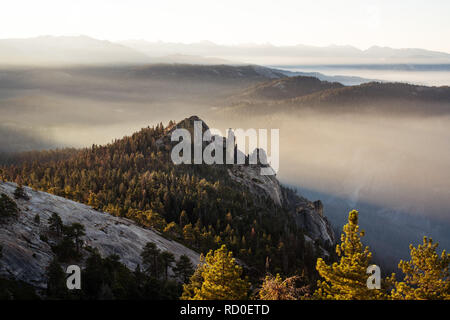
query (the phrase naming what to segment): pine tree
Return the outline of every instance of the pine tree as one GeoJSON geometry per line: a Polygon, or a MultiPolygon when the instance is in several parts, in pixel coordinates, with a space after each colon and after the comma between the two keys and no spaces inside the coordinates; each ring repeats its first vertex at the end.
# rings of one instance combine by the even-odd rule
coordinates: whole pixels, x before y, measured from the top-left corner
{"type": "Polygon", "coordinates": [[[161,253],[159,258],[160,258],[164,271],[164,279],[167,280],[168,278],[168,270],[170,266],[171,268],[172,263],[175,262],[175,259],[173,254],[167,251],[165,251],[161,253]]]}
{"type": "Polygon", "coordinates": [[[8,218],[14,216],[16,216],[19,212],[16,202],[5,194],[1,194],[0,197],[0,218],[8,218]]]}
{"type": "Polygon", "coordinates": [[[315,293],[315,297],[320,299],[343,300],[357,300],[380,299],[387,298],[382,290],[372,289],[368,289],[367,284],[368,275],[366,273],[372,254],[367,246],[363,246],[361,239],[364,235],[364,231],[359,231],[358,220],[358,211],[354,210],[349,213],[348,223],[343,228],[344,234],[341,235],[341,243],[336,246],[336,252],[340,260],[332,265],[327,265],[322,258],[318,258],[316,268],[325,281],[317,281],[318,288],[315,293]]]}
{"type": "MultiPolygon", "coordinates": [[[[231,251],[228,251],[224,244],[220,249],[213,251],[211,249],[205,258],[204,265],[200,267],[202,270],[200,275],[202,280],[201,287],[194,287],[193,291],[194,295],[187,296],[185,295],[182,297],[191,300],[243,300],[247,298],[250,285],[247,279],[242,279],[243,270],[236,262],[231,251]]],[[[199,275],[194,273],[194,277],[199,275]]]]}
{"type": "Polygon", "coordinates": [[[185,225],[183,229],[183,235],[184,239],[188,244],[193,245],[194,245],[196,239],[194,229],[192,226],[192,224],[188,223],[190,224],[185,225]]]}
{"type": "Polygon", "coordinates": [[[47,296],[52,299],[61,299],[66,298],[68,293],[65,281],[66,276],[57,259],[55,257],[47,268],[47,296]]]}
{"type": "Polygon", "coordinates": [[[71,261],[76,260],[80,258],[80,255],[76,248],[75,244],[71,238],[66,236],[62,240],[58,242],[58,244],[52,246],[52,249],[58,258],[59,261],[62,262],[67,263],[71,261]]]}
{"type": "Polygon", "coordinates": [[[396,282],[395,287],[392,291],[392,299],[422,300],[450,300],[450,276],[449,272],[450,256],[444,249],[440,256],[436,251],[439,243],[434,243],[431,238],[424,237],[423,243],[416,248],[410,245],[410,249],[411,261],[405,261],[401,260],[398,266],[405,275],[403,282],[396,282]]]}
{"type": "Polygon", "coordinates": [[[192,263],[188,256],[184,255],[181,255],[179,259],[176,263],[176,265],[173,270],[177,278],[184,282],[182,283],[187,283],[194,272],[194,268],[192,263]]]}
{"type": "Polygon", "coordinates": [[[53,232],[60,236],[62,235],[63,228],[64,226],[62,221],[60,217],[57,213],[53,213],[51,217],[48,219],[49,229],[53,232]]]}
{"type": "Polygon", "coordinates": [[[68,227],[65,227],[64,230],[65,235],[70,239],[74,239],[77,253],[79,253],[82,242],[81,237],[85,236],[86,234],[84,225],[83,225],[79,223],[74,223],[68,227]]]}
{"type": "Polygon", "coordinates": [[[144,268],[145,268],[144,271],[150,275],[155,278],[159,278],[160,260],[160,251],[157,247],[155,243],[149,242],[145,245],[145,246],[141,255],[144,268]]]}
{"type": "Polygon", "coordinates": [[[205,267],[205,258],[202,253],[200,257],[200,262],[192,275],[189,280],[189,283],[185,283],[183,286],[183,292],[181,297],[179,298],[182,300],[195,300],[194,298],[197,293],[201,291],[201,289],[203,282],[203,274],[205,267]]]}
{"type": "Polygon", "coordinates": [[[99,205],[99,202],[96,194],[92,192],[90,192],[89,195],[87,204],[95,209],[97,209],[99,205]]]}
{"type": "Polygon", "coordinates": [[[82,280],[82,289],[87,298],[92,299],[98,299],[99,292],[101,291],[102,284],[106,282],[107,275],[104,271],[103,259],[101,257],[96,247],[91,253],[91,254],[86,260],[86,266],[83,271],[82,280]]]}
{"type": "Polygon", "coordinates": [[[180,214],[179,222],[180,228],[185,228],[183,227],[189,223],[189,219],[185,210],[183,210],[180,214]]]}

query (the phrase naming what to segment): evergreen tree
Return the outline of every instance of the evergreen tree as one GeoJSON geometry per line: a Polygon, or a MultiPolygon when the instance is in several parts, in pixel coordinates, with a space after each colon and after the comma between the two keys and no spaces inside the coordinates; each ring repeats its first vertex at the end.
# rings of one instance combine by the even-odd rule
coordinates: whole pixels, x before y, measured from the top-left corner
{"type": "Polygon", "coordinates": [[[354,210],[349,213],[348,223],[343,228],[344,234],[341,235],[341,243],[336,246],[336,252],[340,261],[328,266],[322,258],[318,258],[316,268],[320,275],[325,280],[317,282],[318,288],[314,295],[320,299],[345,300],[355,300],[382,299],[386,297],[382,290],[372,289],[367,288],[367,282],[368,276],[366,272],[370,262],[372,255],[367,246],[364,248],[361,242],[364,232],[359,230],[358,221],[358,211],[354,210]]]}
{"type": "Polygon", "coordinates": [[[34,222],[39,225],[40,223],[40,218],[39,214],[36,214],[34,218],[34,222]]]}
{"type": "Polygon", "coordinates": [[[175,258],[173,254],[167,251],[163,251],[160,255],[160,257],[159,257],[164,270],[164,278],[167,282],[168,276],[168,270],[171,265],[175,262],[175,258]]]}
{"type": "Polygon", "coordinates": [[[179,259],[176,263],[176,265],[173,270],[175,274],[176,277],[180,279],[183,283],[187,283],[194,272],[194,268],[192,263],[188,256],[184,255],[181,255],[179,259]]]}
{"type": "Polygon", "coordinates": [[[18,215],[19,210],[16,203],[16,202],[5,194],[1,194],[0,197],[0,218],[7,218],[18,215]]]}
{"type": "Polygon", "coordinates": [[[97,209],[99,204],[99,202],[96,194],[90,191],[88,199],[87,204],[95,209],[97,209]]]}
{"type": "Polygon", "coordinates": [[[157,247],[155,243],[151,242],[148,242],[145,246],[141,254],[142,259],[142,263],[145,269],[144,270],[145,272],[155,278],[159,278],[160,260],[160,251],[157,247]]]}
{"type": "Polygon", "coordinates": [[[183,227],[189,223],[189,219],[185,210],[183,210],[180,214],[179,222],[180,228],[185,228],[183,227]]]}
{"type": "Polygon", "coordinates": [[[73,224],[69,226],[64,228],[64,232],[66,236],[70,239],[74,239],[75,244],[77,253],[79,253],[82,242],[81,237],[85,236],[86,234],[84,225],[83,225],[79,223],[73,223],[73,224]]]}
{"type": "Polygon", "coordinates": [[[82,288],[83,292],[88,299],[98,299],[103,285],[106,281],[106,273],[104,269],[104,265],[103,260],[97,250],[96,248],[86,260],[86,266],[83,271],[82,282],[82,288]]]}
{"type": "Polygon", "coordinates": [[[62,234],[63,228],[64,226],[62,221],[60,217],[57,213],[53,213],[51,217],[48,220],[49,227],[50,231],[54,232],[56,235],[61,236],[62,234]]]}
{"type": "MultiPolygon", "coordinates": [[[[231,251],[228,251],[224,244],[221,248],[214,251],[214,253],[211,249],[205,258],[203,267],[201,265],[201,273],[200,275],[202,279],[201,288],[195,287],[194,288],[192,297],[188,292],[181,298],[191,300],[243,300],[247,298],[250,285],[247,279],[242,279],[242,267],[236,264],[231,251]]],[[[194,273],[194,277],[199,275],[194,273]]]]}
{"type": "Polygon", "coordinates": [[[66,285],[66,276],[57,259],[55,257],[47,268],[46,276],[47,274],[47,297],[51,299],[63,299],[67,297],[68,293],[66,285]]]}
{"type": "Polygon", "coordinates": [[[184,239],[189,245],[193,245],[195,244],[196,236],[194,230],[191,223],[188,224],[183,227],[183,235],[184,239]]]}
{"type": "Polygon", "coordinates": [[[439,243],[434,243],[431,238],[424,237],[423,243],[416,248],[410,245],[410,249],[411,261],[405,261],[401,260],[398,266],[402,271],[404,275],[404,282],[395,282],[395,287],[392,291],[392,299],[422,300],[450,300],[450,276],[449,272],[450,256],[444,249],[440,255],[436,251],[439,243]]]}
{"type": "Polygon", "coordinates": [[[204,280],[203,276],[204,270],[206,266],[205,262],[205,258],[202,253],[200,257],[200,262],[192,275],[189,280],[189,282],[184,284],[183,287],[183,291],[182,295],[180,299],[183,300],[195,300],[194,297],[196,296],[197,292],[200,292],[204,280]]]}
{"type": "Polygon", "coordinates": [[[53,253],[54,252],[57,256],[59,261],[62,262],[69,262],[73,260],[77,260],[80,256],[76,249],[76,247],[74,243],[71,238],[68,237],[64,237],[57,245],[52,246],[53,253]]]}

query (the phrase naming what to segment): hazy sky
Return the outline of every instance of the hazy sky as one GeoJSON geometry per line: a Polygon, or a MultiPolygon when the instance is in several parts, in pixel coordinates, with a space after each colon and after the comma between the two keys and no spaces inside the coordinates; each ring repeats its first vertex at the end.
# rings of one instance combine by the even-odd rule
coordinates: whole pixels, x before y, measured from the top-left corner
{"type": "Polygon", "coordinates": [[[251,0],[247,1],[239,0],[176,0],[153,1],[145,0],[80,0],[76,1],[58,0],[15,0],[2,3],[0,9],[0,38],[29,37],[43,35],[77,35],[82,34],[106,40],[143,39],[151,41],[192,42],[208,40],[222,44],[253,43],[272,43],[278,45],[306,44],[323,46],[333,44],[344,45],[348,44],[364,49],[372,45],[378,45],[396,47],[415,47],[450,52],[450,0],[400,0],[396,1],[326,0],[305,1],[299,0],[251,0]]]}

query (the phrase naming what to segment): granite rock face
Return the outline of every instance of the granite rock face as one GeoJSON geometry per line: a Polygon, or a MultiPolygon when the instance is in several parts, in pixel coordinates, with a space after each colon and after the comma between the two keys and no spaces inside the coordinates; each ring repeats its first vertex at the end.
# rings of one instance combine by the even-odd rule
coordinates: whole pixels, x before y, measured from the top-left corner
{"type": "Polygon", "coordinates": [[[251,165],[245,166],[239,165],[235,165],[231,168],[227,170],[231,178],[235,181],[246,186],[255,196],[262,197],[268,197],[274,201],[278,206],[282,206],[283,202],[283,196],[280,184],[274,175],[261,175],[260,172],[261,168],[257,165],[251,165]]]}
{"type": "MultiPolygon", "coordinates": [[[[298,203],[295,209],[296,214],[295,217],[297,224],[303,227],[309,237],[314,240],[319,240],[326,244],[331,245],[335,242],[335,236],[332,228],[327,218],[323,216],[323,209],[317,209],[316,204],[317,206],[318,201],[312,203],[309,201],[306,201],[298,203]]],[[[319,199],[320,205],[321,203],[319,199]]]]}
{"type": "MultiPolygon", "coordinates": [[[[199,254],[177,242],[162,237],[158,232],[140,227],[131,220],[112,216],[111,214],[96,211],[90,207],[64,198],[24,187],[26,192],[30,196],[30,200],[16,200],[20,212],[16,218],[11,218],[0,225],[0,243],[3,247],[3,256],[0,260],[0,277],[14,278],[28,283],[38,288],[46,288],[45,270],[55,255],[50,248],[51,241],[44,242],[39,235],[47,233],[47,220],[54,212],[59,214],[64,224],[69,224],[77,222],[85,226],[87,235],[83,237],[84,246],[96,247],[103,258],[116,253],[123,263],[133,271],[138,264],[142,265],[140,253],[147,242],[154,242],[161,251],[166,250],[174,254],[177,260],[181,254],[187,255],[195,266],[199,263],[199,254]],[[40,224],[36,223],[34,219],[37,214],[40,218],[40,224]]],[[[4,193],[13,199],[13,193],[16,187],[15,183],[0,182],[0,193],[4,193]]]]}
{"type": "Polygon", "coordinates": [[[331,245],[335,243],[335,236],[332,227],[328,220],[324,215],[323,210],[323,203],[319,200],[312,202],[305,198],[298,195],[292,191],[281,186],[275,175],[260,175],[260,165],[255,165],[239,166],[237,165],[228,170],[230,177],[235,181],[246,186],[254,195],[260,198],[271,198],[278,206],[286,208],[293,215],[298,226],[302,227],[306,236],[313,240],[318,240],[325,244],[331,245]]]}

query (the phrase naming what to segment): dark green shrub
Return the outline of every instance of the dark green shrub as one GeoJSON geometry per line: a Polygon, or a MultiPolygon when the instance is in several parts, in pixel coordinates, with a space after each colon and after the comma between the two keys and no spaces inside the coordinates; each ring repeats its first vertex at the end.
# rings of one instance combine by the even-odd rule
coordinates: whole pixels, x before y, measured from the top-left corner
{"type": "Polygon", "coordinates": [[[40,236],[40,240],[44,242],[48,242],[48,238],[45,234],[41,234],[40,236]]]}
{"type": "Polygon", "coordinates": [[[6,218],[14,216],[18,214],[19,210],[15,201],[9,197],[5,194],[1,194],[0,197],[0,218],[6,218]]]}
{"type": "Polygon", "coordinates": [[[15,199],[20,199],[29,200],[30,198],[25,191],[25,190],[22,185],[18,185],[15,190],[14,195],[15,199]]]}

